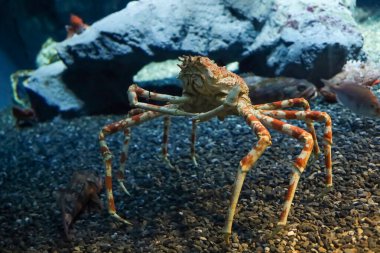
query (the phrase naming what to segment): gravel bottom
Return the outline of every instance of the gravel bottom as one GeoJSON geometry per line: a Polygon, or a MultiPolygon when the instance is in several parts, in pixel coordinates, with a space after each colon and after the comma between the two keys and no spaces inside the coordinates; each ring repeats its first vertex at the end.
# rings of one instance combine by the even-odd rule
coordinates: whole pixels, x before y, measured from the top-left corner
{"type": "MultiPolygon", "coordinates": [[[[317,104],[312,107],[330,113],[333,120],[333,161],[334,189],[325,194],[323,156],[321,156],[305,170],[300,181],[286,227],[274,234],[281,210],[291,168],[291,162],[303,147],[293,139],[272,131],[272,145],[261,158],[249,174],[244,184],[233,226],[232,245],[226,247],[221,233],[229,201],[230,193],[239,161],[250,149],[257,139],[242,119],[235,117],[228,118],[223,122],[215,120],[203,123],[198,127],[197,151],[199,167],[194,166],[189,157],[191,128],[189,119],[181,118],[173,119],[170,132],[169,156],[177,171],[169,169],[159,156],[162,134],[162,120],[157,119],[134,128],[127,162],[126,185],[132,196],[126,196],[115,183],[114,194],[119,214],[133,222],[133,226],[123,225],[109,217],[105,208],[101,213],[83,214],[75,224],[73,230],[74,238],[71,242],[64,239],[60,210],[55,202],[58,190],[65,187],[74,171],[92,169],[103,173],[103,165],[98,148],[97,135],[102,126],[122,118],[121,116],[102,116],[84,117],[71,120],[57,119],[25,129],[16,129],[8,111],[0,112],[0,190],[0,252],[342,252],[346,253],[363,252],[380,252],[380,120],[358,118],[339,105],[317,104]]],[[[121,147],[122,134],[116,134],[107,139],[116,158],[121,147]]],[[[316,124],[318,135],[322,135],[323,126],[316,124]]],[[[102,197],[105,206],[106,197],[103,190],[102,197]]]]}

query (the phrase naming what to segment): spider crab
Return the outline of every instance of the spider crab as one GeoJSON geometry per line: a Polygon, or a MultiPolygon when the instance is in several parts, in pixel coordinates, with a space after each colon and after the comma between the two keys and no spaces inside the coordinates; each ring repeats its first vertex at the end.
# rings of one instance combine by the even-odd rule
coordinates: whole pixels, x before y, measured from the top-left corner
{"type": "Polygon", "coordinates": [[[298,98],[264,104],[253,105],[248,95],[250,91],[242,78],[223,67],[219,67],[207,57],[197,56],[184,56],[179,58],[181,62],[179,77],[183,83],[183,96],[174,96],[150,92],[141,88],[135,84],[131,85],[128,90],[128,95],[131,106],[137,109],[130,110],[129,117],[103,127],[99,135],[100,146],[106,169],[106,177],[105,181],[108,200],[108,210],[111,215],[122,222],[130,224],[127,220],[120,217],[116,212],[112,190],[112,155],[105,141],[106,136],[120,131],[124,131],[125,137],[123,151],[120,158],[120,167],[117,176],[120,185],[125,192],[129,194],[122,182],[124,175],[124,167],[127,157],[128,142],[130,137],[130,127],[134,126],[160,116],[164,116],[164,129],[162,153],[165,160],[170,165],[167,154],[167,144],[169,120],[169,116],[187,116],[193,119],[191,156],[196,165],[194,144],[195,140],[195,126],[197,122],[205,121],[215,117],[222,119],[229,115],[237,115],[243,117],[258,138],[258,142],[252,148],[241,160],[239,164],[225,223],[223,230],[226,242],[229,243],[232,227],[232,223],[242,186],[247,173],[271,143],[271,135],[267,129],[268,127],[295,138],[304,144],[302,150],[295,160],[283,208],[278,222],[278,226],[285,226],[298,182],[312,152],[316,155],[320,152],[318,145],[313,121],[321,121],[325,123],[324,136],[324,150],[326,170],[326,187],[332,187],[332,165],[331,161],[332,123],[329,115],[325,112],[311,111],[308,102],[302,98],[298,98]],[[308,131],[281,121],[280,119],[297,119],[306,122],[308,131]],[[159,101],[166,101],[166,105],[160,106],[138,101],[138,97],[159,101]],[[283,110],[285,107],[303,107],[303,110],[283,110]]]}

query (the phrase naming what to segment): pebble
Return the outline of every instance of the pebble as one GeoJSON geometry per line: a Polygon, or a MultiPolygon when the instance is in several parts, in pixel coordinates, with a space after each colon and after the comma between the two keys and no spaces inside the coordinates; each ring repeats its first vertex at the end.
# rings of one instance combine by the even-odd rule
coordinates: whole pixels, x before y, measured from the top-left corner
{"type": "Polygon", "coordinates": [[[359,251],[357,249],[351,248],[346,248],[348,249],[344,249],[343,252],[346,253],[356,253],[359,251]]]}
{"type": "Polygon", "coordinates": [[[239,243],[231,243],[232,248],[239,248],[239,243]]]}
{"type": "Polygon", "coordinates": [[[380,247],[380,245],[378,245],[376,239],[372,237],[370,238],[368,238],[368,246],[369,248],[373,248],[373,249],[377,247],[380,247]]]}
{"type": "Polygon", "coordinates": [[[264,251],[264,249],[260,246],[256,248],[256,253],[263,253],[264,251]]]}

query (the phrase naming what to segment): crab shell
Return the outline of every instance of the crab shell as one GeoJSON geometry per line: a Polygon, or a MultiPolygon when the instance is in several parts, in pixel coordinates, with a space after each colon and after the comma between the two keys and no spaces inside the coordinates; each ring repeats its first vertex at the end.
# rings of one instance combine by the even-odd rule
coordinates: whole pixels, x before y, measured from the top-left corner
{"type": "Polygon", "coordinates": [[[183,83],[183,95],[193,97],[194,99],[191,104],[186,104],[182,105],[182,109],[188,112],[201,112],[208,111],[222,104],[225,100],[231,89],[237,85],[240,85],[240,90],[239,99],[244,99],[247,103],[251,103],[249,96],[249,89],[244,80],[237,75],[229,71],[224,67],[220,67],[208,58],[200,56],[184,56],[179,58],[182,64],[178,65],[181,69],[179,74],[179,78],[183,83]]]}

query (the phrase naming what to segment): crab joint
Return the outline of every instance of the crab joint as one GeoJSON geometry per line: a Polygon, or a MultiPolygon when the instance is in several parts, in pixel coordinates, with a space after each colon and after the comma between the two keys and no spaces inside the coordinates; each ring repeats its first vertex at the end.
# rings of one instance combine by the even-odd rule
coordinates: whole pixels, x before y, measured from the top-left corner
{"type": "Polygon", "coordinates": [[[241,89],[239,85],[237,85],[233,87],[228,94],[224,103],[224,105],[231,106],[236,106],[238,97],[241,89]]]}

